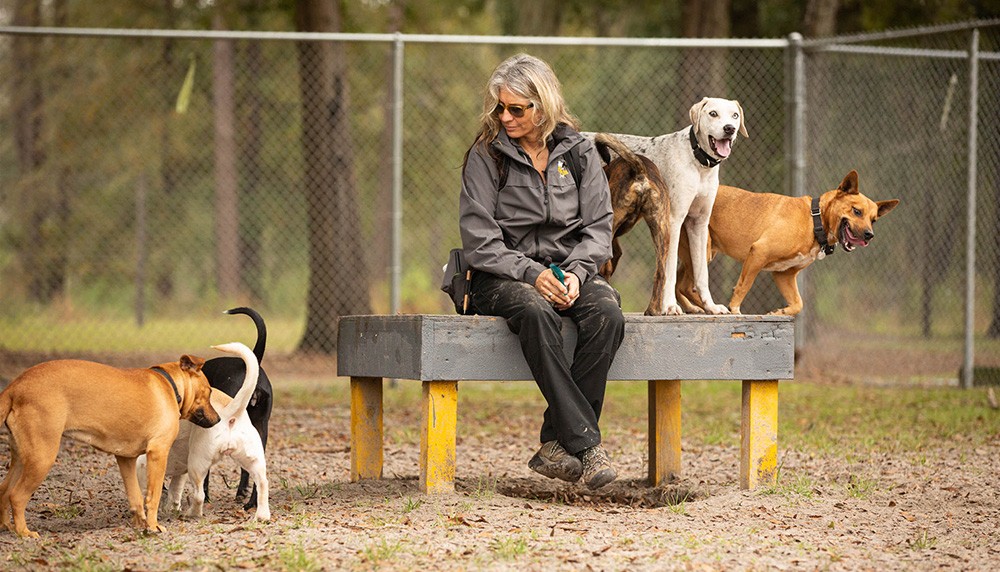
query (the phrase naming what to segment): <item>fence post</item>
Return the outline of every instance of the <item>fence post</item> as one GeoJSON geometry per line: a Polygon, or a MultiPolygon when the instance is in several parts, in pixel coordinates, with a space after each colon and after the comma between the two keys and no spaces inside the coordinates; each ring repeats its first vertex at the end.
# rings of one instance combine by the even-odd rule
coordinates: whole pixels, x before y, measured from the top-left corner
{"type": "MultiPolygon", "coordinates": [[[[791,195],[796,197],[805,195],[805,166],[806,162],[805,147],[806,94],[805,59],[802,43],[803,36],[796,32],[789,35],[789,45],[792,51],[791,56],[790,106],[791,128],[790,169],[791,195]]],[[[807,302],[796,317],[795,340],[795,348],[799,348],[805,343],[810,326],[812,305],[807,302]]],[[[801,290],[806,289],[807,273],[800,273],[797,278],[801,290]]]]}
{"type": "Polygon", "coordinates": [[[967,389],[973,387],[974,338],[975,292],[976,206],[977,196],[978,90],[978,63],[979,29],[973,29],[969,53],[969,125],[968,129],[967,226],[966,259],[965,315],[964,336],[964,354],[961,378],[962,387],[967,389]]]}
{"type": "Polygon", "coordinates": [[[401,33],[396,32],[392,50],[393,56],[392,115],[392,189],[390,299],[390,314],[397,314],[400,309],[400,294],[402,269],[401,265],[402,203],[403,143],[403,77],[404,41],[401,33]]]}

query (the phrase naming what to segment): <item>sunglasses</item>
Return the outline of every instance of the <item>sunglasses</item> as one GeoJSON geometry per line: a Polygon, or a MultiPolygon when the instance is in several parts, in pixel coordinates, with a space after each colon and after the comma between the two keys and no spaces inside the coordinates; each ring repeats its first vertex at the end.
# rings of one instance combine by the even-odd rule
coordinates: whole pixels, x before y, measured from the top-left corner
{"type": "Polygon", "coordinates": [[[526,105],[515,105],[517,104],[506,105],[499,101],[494,109],[494,113],[499,116],[506,110],[515,118],[522,118],[527,110],[534,107],[533,102],[526,105]]]}

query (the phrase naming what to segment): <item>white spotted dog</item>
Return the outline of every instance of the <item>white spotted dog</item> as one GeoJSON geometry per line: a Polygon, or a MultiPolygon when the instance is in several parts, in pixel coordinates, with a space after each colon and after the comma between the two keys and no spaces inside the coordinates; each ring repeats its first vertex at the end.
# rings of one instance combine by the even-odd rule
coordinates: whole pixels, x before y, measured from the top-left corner
{"type": "Polygon", "coordinates": [[[718,98],[704,98],[689,109],[691,126],[676,132],[653,137],[619,134],[612,135],[635,153],[647,157],[655,164],[667,188],[668,207],[659,210],[669,214],[669,241],[665,258],[657,261],[666,277],[659,304],[650,304],[661,314],[678,315],[683,313],[676,296],[679,239],[682,227],[686,230],[691,249],[694,285],[704,304],[705,311],[712,314],[730,313],[726,306],[714,302],[709,291],[707,247],[709,234],[708,227],[713,205],[719,186],[719,164],[731,155],[737,135],[748,137],[743,110],[738,101],[718,98]]]}

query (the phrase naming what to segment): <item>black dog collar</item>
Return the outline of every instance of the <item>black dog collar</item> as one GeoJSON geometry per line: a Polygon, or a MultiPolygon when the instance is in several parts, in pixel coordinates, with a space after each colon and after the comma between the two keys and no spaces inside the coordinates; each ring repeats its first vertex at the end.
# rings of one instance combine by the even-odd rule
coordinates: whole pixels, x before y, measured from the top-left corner
{"type": "Polygon", "coordinates": [[[706,167],[712,168],[720,164],[721,160],[716,159],[712,157],[699,146],[694,131],[694,127],[693,125],[689,131],[689,137],[694,156],[699,163],[706,167]]]}
{"type": "Polygon", "coordinates": [[[820,214],[820,205],[819,196],[812,198],[811,209],[811,213],[813,221],[814,231],[814,235],[825,255],[832,255],[835,251],[835,245],[828,244],[822,221],[820,214]]]}
{"type": "Polygon", "coordinates": [[[169,383],[174,391],[175,395],[178,405],[180,405],[182,401],[177,387],[174,381],[168,372],[162,368],[158,366],[154,366],[149,368],[158,373],[164,377],[169,383]]]}

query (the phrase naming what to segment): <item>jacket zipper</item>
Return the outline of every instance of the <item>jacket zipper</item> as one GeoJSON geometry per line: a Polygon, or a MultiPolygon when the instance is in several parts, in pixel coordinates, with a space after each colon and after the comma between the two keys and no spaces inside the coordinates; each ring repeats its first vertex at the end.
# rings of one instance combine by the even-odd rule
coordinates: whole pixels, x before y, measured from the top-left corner
{"type": "MultiPolygon", "coordinates": [[[[546,183],[546,179],[532,167],[532,171],[537,175],[538,175],[542,186],[544,209],[544,223],[547,224],[551,222],[551,212],[550,195],[548,187],[546,183]]],[[[540,255],[540,231],[539,227],[536,227],[535,238],[535,252],[540,255]]]]}

